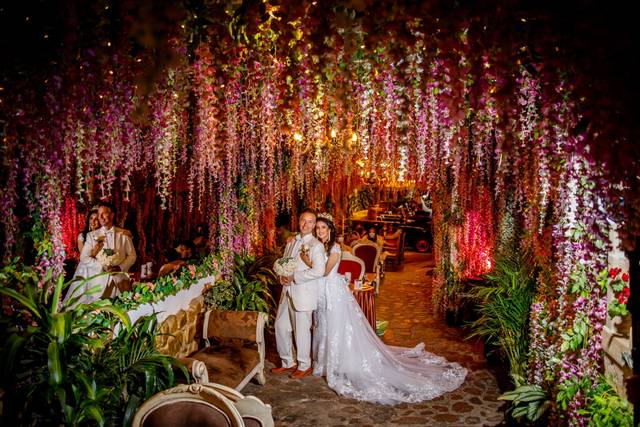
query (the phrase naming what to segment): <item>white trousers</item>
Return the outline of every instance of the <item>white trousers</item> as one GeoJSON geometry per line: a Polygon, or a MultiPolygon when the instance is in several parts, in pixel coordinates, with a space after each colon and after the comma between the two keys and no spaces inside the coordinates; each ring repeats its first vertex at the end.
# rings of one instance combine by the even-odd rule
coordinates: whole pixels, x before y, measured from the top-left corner
{"type": "Polygon", "coordinates": [[[290,296],[287,291],[282,297],[277,312],[275,323],[276,341],[278,353],[282,361],[283,367],[289,368],[297,364],[299,370],[305,370],[311,367],[311,337],[312,315],[313,311],[295,311],[290,296]],[[292,334],[295,339],[295,346],[297,357],[294,353],[292,334]]]}

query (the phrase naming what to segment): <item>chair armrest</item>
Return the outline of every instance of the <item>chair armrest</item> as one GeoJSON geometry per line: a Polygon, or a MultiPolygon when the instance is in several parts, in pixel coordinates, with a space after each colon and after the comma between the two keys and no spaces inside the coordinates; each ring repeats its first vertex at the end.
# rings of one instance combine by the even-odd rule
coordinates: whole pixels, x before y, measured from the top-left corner
{"type": "Polygon", "coordinates": [[[195,383],[204,384],[209,383],[208,371],[205,363],[199,360],[188,357],[183,358],[178,358],[178,360],[186,366],[193,379],[195,383]]]}

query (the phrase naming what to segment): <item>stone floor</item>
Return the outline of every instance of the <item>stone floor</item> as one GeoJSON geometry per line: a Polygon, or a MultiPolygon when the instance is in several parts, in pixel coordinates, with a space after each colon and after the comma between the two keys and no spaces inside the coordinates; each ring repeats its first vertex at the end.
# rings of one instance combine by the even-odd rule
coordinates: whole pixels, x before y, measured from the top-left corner
{"type": "MultiPolygon", "coordinates": [[[[433,267],[433,259],[430,254],[409,253],[402,271],[387,273],[376,302],[378,320],[389,320],[389,327],[383,338],[384,343],[411,347],[422,341],[426,343],[426,349],[460,363],[469,370],[467,380],[459,389],[434,400],[416,404],[406,404],[395,406],[384,406],[361,402],[338,396],[329,388],[323,378],[311,377],[295,380],[267,373],[267,383],[263,386],[251,383],[243,390],[244,394],[257,396],[272,406],[276,426],[336,426],[340,425],[381,426],[409,425],[420,426],[495,426],[503,422],[502,402],[496,400],[499,392],[496,380],[487,367],[481,344],[465,340],[463,331],[457,328],[448,327],[433,311],[431,287],[431,271],[433,267]]],[[[267,368],[279,365],[273,335],[269,334],[267,350],[267,368]]]]}

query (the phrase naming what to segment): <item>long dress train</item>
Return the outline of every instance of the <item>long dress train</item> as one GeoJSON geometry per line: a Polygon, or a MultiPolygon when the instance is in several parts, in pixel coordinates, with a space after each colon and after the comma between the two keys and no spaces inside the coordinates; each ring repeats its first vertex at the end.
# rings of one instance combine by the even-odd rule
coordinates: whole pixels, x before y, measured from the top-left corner
{"type": "MultiPolygon", "coordinates": [[[[383,404],[392,404],[416,402],[433,399],[458,388],[464,381],[468,370],[455,363],[448,362],[444,358],[425,351],[423,342],[412,348],[404,348],[385,345],[377,336],[369,324],[342,276],[337,273],[337,263],[326,278],[324,288],[319,291],[318,307],[315,313],[315,327],[313,344],[314,364],[314,375],[326,377],[329,386],[339,394],[360,400],[383,404]]],[[[331,249],[331,253],[339,253],[341,249],[337,245],[331,249]]]]}

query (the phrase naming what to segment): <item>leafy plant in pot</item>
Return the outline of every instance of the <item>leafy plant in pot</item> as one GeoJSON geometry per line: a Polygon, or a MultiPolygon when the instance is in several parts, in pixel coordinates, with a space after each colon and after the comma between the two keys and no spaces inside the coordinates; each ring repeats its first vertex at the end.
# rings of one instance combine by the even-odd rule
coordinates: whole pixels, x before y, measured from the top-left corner
{"type": "Polygon", "coordinates": [[[476,302],[479,318],[470,324],[472,331],[469,338],[477,336],[482,338],[486,344],[494,348],[502,358],[506,358],[509,364],[509,374],[524,377],[527,365],[527,355],[529,344],[528,330],[530,310],[535,288],[535,272],[530,253],[513,248],[499,255],[495,261],[494,270],[486,275],[484,284],[479,284],[471,288],[467,295],[476,302]]]}
{"type": "Polygon", "coordinates": [[[243,256],[236,254],[234,258],[234,266],[231,281],[234,285],[236,289],[235,310],[253,310],[269,313],[274,304],[273,299],[269,290],[269,285],[277,281],[277,278],[271,269],[269,264],[264,264],[268,261],[266,257],[262,257],[257,259],[251,256],[243,256]]]}
{"type": "Polygon", "coordinates": [[[264,256],[257,259],[253,257],[234,254],[234,266],[229,274],[221,278],[205,292],[205,302],[209,308],[232,310],[243,310],[260,311],[269,313],[275,304],[269,288],[277,282],[277,278],[270,268],[272,257],[264,256]]]}

